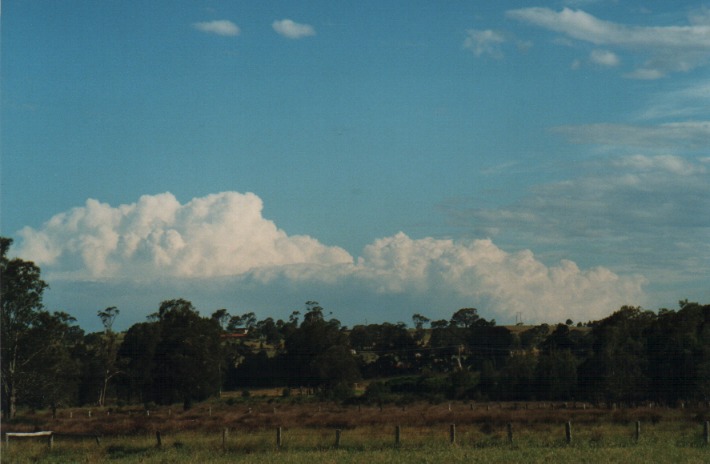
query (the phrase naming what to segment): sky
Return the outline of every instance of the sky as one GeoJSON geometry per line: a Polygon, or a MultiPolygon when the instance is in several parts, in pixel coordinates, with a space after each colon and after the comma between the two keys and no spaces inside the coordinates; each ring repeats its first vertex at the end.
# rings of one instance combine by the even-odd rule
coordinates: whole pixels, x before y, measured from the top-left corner
{"type": "Polygon", "coordinates": [[[283,318],[313,299],[345,324],[410,321],[414,313],[445,320],[460,307],[477,307],[482,316],[502,324],[597,320],[625,305],[675,309],[680,299],[709,303],[710,297],[710,2],[585,0],[472,2],[468,1],[140,1],[10,0],[2,4],[0,55],[1,117],[0,232],[15,241],[10,254],[36,262],[50,287],[43,298],[47,309],[70,312],[85,330],[99,330],[97,311],[115,305],[121,312],[115,327],[126,328],[156,311],[163,299],[187,298],[205,315],[224,307],[231,313],[283,318]]]}

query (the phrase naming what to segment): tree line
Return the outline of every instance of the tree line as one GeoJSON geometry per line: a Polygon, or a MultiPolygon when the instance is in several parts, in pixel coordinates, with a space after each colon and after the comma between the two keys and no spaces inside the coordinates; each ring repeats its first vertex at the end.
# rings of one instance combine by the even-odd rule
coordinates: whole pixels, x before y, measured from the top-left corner
{"type": "Polygon", "coordinates": [[[286,397],[294,388],[324,397],[350,401],[400,401],[458,399],[519,400],[653,401],[671,403],[681,400],[710,399],[710,306],[681,300],[678,310],[649,311],[626,305],[602,320],[575,325],[569,320],[563,324],[505,328],[480,316],[475,308],[457,309],[449,319],[432,320],[421,314],[413,314],[411,327],[403,322],[344,326],[315,301],[307,301],[303,310],[293,311],[287,320],[259,319],[251,312],[235,316],[223,308],[203,317],[187,299],[162,301],[157,311],[120,334],[112,329],[120,310],[114,306],[96,312],[104,330],[87,334],[64,312],[47,312],[42,303],[42,294],[48,287],[35,263],[6,256],[13,240],[0,237],[2,410],[6,417],[14,417],[18,406],[55,409],[62,406],[143,403],[168,404],[181,403],[186,407],[220,393],[223,389],[248,391],[258,387],[281,387],[286,397]],[[354,397],[353,385],[365,378],[369,385],[364,395],[354,397]]]}

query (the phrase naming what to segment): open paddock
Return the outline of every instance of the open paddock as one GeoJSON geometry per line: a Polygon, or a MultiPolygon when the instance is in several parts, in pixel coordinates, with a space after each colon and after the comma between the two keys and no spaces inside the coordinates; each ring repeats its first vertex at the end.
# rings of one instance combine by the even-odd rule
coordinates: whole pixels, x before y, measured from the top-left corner
{"type": "Polygon", "coordinates": [[[680,408],[641,407],[637,408],[595,408],[588,404],[512,403],[459,403],[370,406],[344,406],[332,403],[276,403],[262,402],[231,404],[213,400],[187,411],[174,407],[161,407],[148,411],[138,408],[93,409],[90,416],[87,409],[60,411],[55,420],[47,411],[26,415],[3,425],[3,431],[17,432],[48,429],[55,434],[51,450],[45,440],[24,440],[3,436],[1,461],[6,462],[189,462],[380,462],[540,462],[563,459],[569,462],[709,462],[708,430],[709,410],[703,405],[680,408]]]}

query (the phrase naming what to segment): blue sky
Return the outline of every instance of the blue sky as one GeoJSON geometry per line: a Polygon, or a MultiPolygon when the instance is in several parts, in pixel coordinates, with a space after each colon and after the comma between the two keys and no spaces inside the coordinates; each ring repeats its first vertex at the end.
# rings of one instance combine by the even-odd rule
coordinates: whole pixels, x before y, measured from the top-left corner
{"type": "Polygon", "coordinates": [[[314,298],[348,325],[369,320],[408,321],[415,312],[442,319],[463,306],[474,306],[500,322],[586,320],[602,317],[624,304],[673,308],[679,298],[710,301],[710,5],[701,2],[531,1],[487,2],[327,2],[19,1],[5,2],[2,11],[2,233],[15,239],[14,253],[38,263],[51,287],[45,298],[48,308],[70,311],[86,328],[98,327],[97,310],[118,305],[125,327],[154,311],[162,299],[186,297],[207,314],[219,308],[282,317],[314,298]]]}

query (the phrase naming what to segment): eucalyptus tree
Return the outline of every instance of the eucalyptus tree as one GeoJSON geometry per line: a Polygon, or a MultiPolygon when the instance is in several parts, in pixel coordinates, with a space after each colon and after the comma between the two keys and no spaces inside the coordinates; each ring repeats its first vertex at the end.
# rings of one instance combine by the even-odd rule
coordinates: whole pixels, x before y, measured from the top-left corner
{"type": "Polygon", "coordinates": [[[96,312],[101,321],[104,329],[101,346],[101,351],[100,355],[103,366],[102,372],[103,376],[101,389],[99,395],[98,402],[99,406],[104,406],[110,382],[120,371],[117,366],[117,352],[118,348],[117,339],[117,335],[113,330],[113,323],[120,312],[117,307],[113,306],[96,312]]]}
{"type": "Polygon", "coordinates": [[[306,302],[307,310],[300,325],[288,331],[284,341],[285,346],[284,365],[287,371],[287,376],[290,386],[304,386],[321,388],[325,392],[331,392],[337,388],[346,387],[360,377],[360,373],[351,350],[346,330],[337,319],[325,319],[323,308],[314,300],[306,302]]]}
{"type": "Polygon", "coordinates": [[[185,409],[189,408],[194,400],[199,401],[219,393],[220,387],[221,346],[220,341],[221,328],[215,319],[201,317],[190,301],[182,299],[163,301],[157,314],[160,338],[155,348],[152,376],[153,384],[153,397],[156,402],[166,404],[182,401],[185,409]]]}
{"type": "Polygon", "coordinates": [[[74,326],[74,318],[63,312],[50,313],[43,308],[43,293],[49,287],[41,277],[40,268],[32,262],[16,258],[11,259],[7,256],[13,239],[0,237],[0,362],[2,390],[2,412],[11,418],[16,417],[17,405],[23,402],[38,406],[55,405],[64,401],[70,401],[75,389],[67,384],[76,376],[75,365],[70,355],[71,343],[81,337],[80,330],[74,326]]]}

